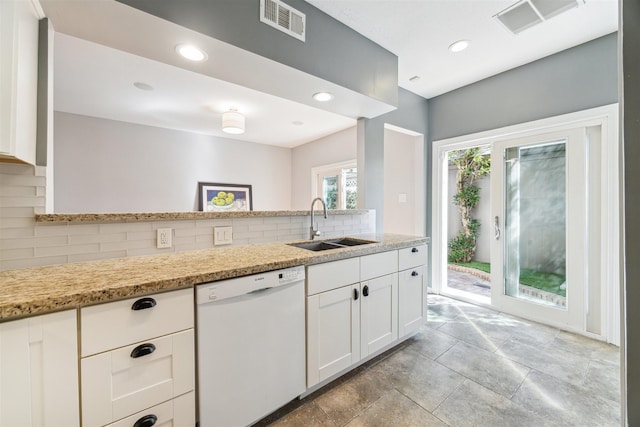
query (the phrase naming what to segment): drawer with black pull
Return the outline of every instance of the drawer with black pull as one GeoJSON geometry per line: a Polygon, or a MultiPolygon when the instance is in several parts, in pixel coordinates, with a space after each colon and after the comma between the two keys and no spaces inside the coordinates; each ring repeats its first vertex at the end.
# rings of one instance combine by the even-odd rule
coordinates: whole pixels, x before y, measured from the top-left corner
{"type": "MultiPolygon", "coordinates": [[[[194,330],[188,330],[136,343],[81,359],[81,393],[83,426],[103,426],[128,417],[194,390],[195,386],[194,330]]],[[[149,425],[151,418],[145,418],[142,425],[149,425]]]]}
{"type": "Polygon", "coordinates": [[[165,335],[194,327],[194,312],[193,289],[185,289],[86,307],[80,310],[81,346],[81,356],[85,357],[148,339],[165,335]]]}
{"type": "Polygon", "coordinates": [[[128,417],[108,425],[108,427],[133,427],[172,426],[176,427],[185,426],[196,426],[195,414],[193,410],[195,403],[195,392],[189,392],[174,399],[144,410],[128,417]]]}
{"type": "Polygon", "coordinates": [[[403,270],[412,268],[427,264],[427,245],[419,245],[417,246],[401,249],[398,252],[398,270],[402,271],[403,270]]]}

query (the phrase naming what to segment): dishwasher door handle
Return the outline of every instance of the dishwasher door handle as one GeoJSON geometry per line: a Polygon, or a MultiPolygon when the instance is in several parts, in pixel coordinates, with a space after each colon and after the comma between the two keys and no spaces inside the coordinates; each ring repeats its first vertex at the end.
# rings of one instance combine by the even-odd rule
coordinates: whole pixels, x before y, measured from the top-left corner
{"type": "Polygon", "coordinates": [[[264,287],[259,289],[253,290],[247,293],[247,295],[252,294],[254,294],[264,292],[269,290],[273,288],[271,287],[264,287]]]}

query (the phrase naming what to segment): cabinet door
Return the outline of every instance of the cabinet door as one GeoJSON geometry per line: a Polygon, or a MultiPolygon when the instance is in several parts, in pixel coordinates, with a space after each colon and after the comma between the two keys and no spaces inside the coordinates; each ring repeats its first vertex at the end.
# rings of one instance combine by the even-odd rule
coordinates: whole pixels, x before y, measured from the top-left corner
{"type": "Polygon", "coordinates": [[[0,426],[79,426],[79,408],[76,310],[38,316],[0,324],[0,426]]]}
{"type": "Polygon", "coordinates": [[[36,141],[38,55],[38,44],[39,18],[30,1],[2,0],[0,5],[0,57],[0,157],[14,158],[35,165],[36,141]]]}
{"type": "Polygon", "coordinates": [[[310,387],[349,367],[360,360],[360,291],[358,285],[351,285],[307,297],[307,386],[310,387]]]}
{"type": "Polygon", "coordinates": [[[401,338],[416,332],[420,329],[424,322],[425,299],[424,290],[424,266],[420,266],[412,269],[399,272],[399,335],[401,338]]]}
{"type": "Polygon", "coordinates": [[[398,337],[398,274],[394,273],[361,283],[361,358],[372,354],[395,341],[398,337]]]}

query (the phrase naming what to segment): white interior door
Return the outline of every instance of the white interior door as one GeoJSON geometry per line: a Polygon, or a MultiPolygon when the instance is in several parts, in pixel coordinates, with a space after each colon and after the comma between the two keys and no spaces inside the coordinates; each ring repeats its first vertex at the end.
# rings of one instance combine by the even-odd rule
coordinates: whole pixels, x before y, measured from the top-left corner
{"type": "Polygon", "coordinates": [[[585,127],[514,139],[498,141],[493,144],[491,181],[493,232],[491,255],[492,305],[503,311],[581,331],[585,330],[585,303],[589,277],[589,221],[596,221],[597,212],[589,212],[589,146],[585,127]]]}

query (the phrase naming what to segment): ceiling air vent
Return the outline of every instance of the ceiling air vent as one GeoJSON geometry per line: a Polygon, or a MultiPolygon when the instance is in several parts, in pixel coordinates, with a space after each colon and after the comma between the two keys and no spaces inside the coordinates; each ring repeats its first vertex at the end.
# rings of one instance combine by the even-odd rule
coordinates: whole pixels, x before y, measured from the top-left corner
{"type": "Polygon", "coordinates": [[[506,9],[493,16],[499,21],[512,33],[517,34],[554,16],[578,6],[577,0],[520,0],[506,9]]]}
{"type": "Polygon", "coordinates": [[[305,40],[305,32],[306,16],[290,6],[278,0],[261,0],[260,7],[260,21],[288,34],[304,42],[305,40]]]}

